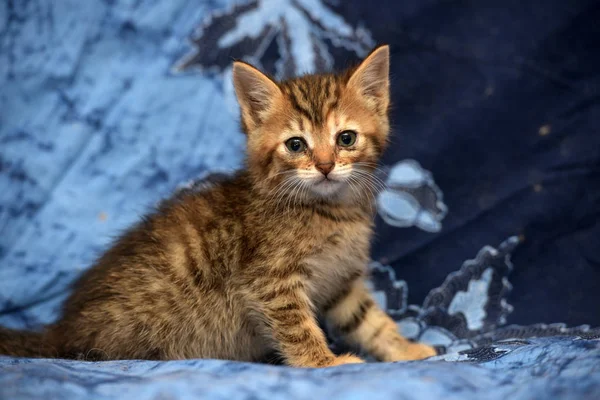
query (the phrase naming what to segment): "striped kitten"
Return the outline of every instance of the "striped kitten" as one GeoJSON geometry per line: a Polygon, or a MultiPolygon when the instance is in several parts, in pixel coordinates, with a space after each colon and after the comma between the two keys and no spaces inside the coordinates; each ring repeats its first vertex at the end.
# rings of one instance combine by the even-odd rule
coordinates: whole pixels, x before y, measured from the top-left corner
{"type": "Polygon", "coordinates": [[[0,353],[18,356],[64,357],[90,359],[157,359],[214,358],[248,361],[262,360],[268,353],[277,352],[287,365],[302,367],[324,367],[363,361],[354,355],[335,356],[330,350],[315,317],[322,314],[332,329],[343,335],[349,343],[362,348],[381,361],[420,359],[436,354],[431,347],[409,342],[398,333],[394,321],[376,305],[364,283],[373,223],[373,172],[388,137],[389,73],[389,48],[383,45],[372,52],[358,67],[339,75],[309,75],[277,83],[246,63],[236,62],[233,67],[234,84],[241,110],[243,129],[247,135],[247,168],[231,178],[217,180],[195,191],[184,191],[161,205],[158,209],[122,236],[82,278],[64,308],[63,318],[40,333],[0,330],[0,353]]]}

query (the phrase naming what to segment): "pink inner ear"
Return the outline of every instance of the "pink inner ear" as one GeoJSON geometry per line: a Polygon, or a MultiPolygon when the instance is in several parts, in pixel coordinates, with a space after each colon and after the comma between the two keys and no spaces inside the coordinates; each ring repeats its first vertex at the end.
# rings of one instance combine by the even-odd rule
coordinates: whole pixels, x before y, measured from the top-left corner
{"type": "Polygon", "coordinates": [[[259,112],[269,108],[275,97],[282,94],[277,84],[257,69],[245,63],[235,62],[233,69],[233,76],[234,86],[238,100],[242,108],[246,108],[252,113],[259,112]]]}
{"type": "Polygon", "coordinates": [[[382,46],[371,53],[359,66],[349,80],[348,85],[354,87],[365,95],[376,97],[388,96],[389,86],[389,46],[382,46]]]}

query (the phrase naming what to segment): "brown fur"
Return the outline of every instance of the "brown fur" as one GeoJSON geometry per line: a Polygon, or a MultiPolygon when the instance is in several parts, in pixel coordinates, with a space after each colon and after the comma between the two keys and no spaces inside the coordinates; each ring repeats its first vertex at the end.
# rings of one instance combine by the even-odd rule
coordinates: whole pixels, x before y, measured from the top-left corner
{"type": "Polygon", "coordinates": [[[410,342],[398,335],[395,322],[376,306],[364,285],[372,229],[373,171],[388,137],[389,75],[389,51],[386,45],[375,50],[361,65],[341,75],[311,75],[277,83],[243,62],[234,64],[234,81],[242,112],[242,125],[248,137],[247,168],[231,178],[210,183],[201,190],[181,192],[130,230],[83,276],[65,306],[62,319],[39,334],[0,330],[0,353],[21,356],[73,357],[87,359],[160,359],[211,358],[258,361],[275,350],[289,366],[322,367],[362,361],[353,355],[335,356],[328,347],[315,316],[323,314],[330,325],[352,344],[360,346],[383,361],[416,359],[436,354],[431,347],[410,342]],[[335,144],[338,133],[345,130],[357,131],[357,142],[348,148],[335,144]],[[308,148],[300,154],[292,154],[284,144],[291,137],[303,137],[308,148]],[[329,171],[328,182],[320,171],[329,171]]]}

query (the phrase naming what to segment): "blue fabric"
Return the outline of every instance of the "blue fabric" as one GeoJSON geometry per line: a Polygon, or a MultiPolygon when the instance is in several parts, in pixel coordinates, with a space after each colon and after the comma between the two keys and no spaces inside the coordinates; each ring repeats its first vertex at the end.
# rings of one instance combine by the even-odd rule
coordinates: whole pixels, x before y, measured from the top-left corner
{"type": "MultiPolygon", "coordinates": [[[[600,285],[600,136],[597,125],[600,115],[600,54],[598,48],[600,4],[595,0],[553,1],[486,0],[481,2],[428,0],[366,2],[329,0],[215,0],[79,1],[7,0],[0,3],[0,325],[32,329],[57,319],[71,282],[108,246],[113,237],[171,192],[213,172],[228,173],[242,165],[245,140],[239,129],[238,112],[231,82],[231,59],[243,58],[279,78],[340,67],[364,57],[377,42],[392,45],[392,137],[379,174],[385,187],[378,196],[377,234],[373,249],[372,286],[377,301],[394,317],[405,336],[435,345],[448,361],[342,367],[332,371],[308,371],[213,361],[90,363],[69,361],[0,359],[0,398],[63,397],[107,398],[135,393],[148,398],[187,398],[193,395],[260,398],[277,394],[313,398],[317,387],[323,397],[342,392],[344,397],[467,398],[587,398],[599,396],[598,353],[600,285]]],[[[343,345],[332,336],[332,348],[343,352],[343,345]]]]}
{"type": "Polygon", "coordinates": [[[146,399],[177,399],[204,398],[227,399],[270,399],[275,398],[298,399],[479,399],[504,400],[508,398],[535,400],[582,398],[595,399],[600,391],[600,341],[545,338],[533,340],[526,344],[500,344],[488,350],[503,355],[491,361],[475,363],[466,358],[458,363],[432,359],[423,362],[351,365],[321,370],[308,370],[210,360],[198,360],[163,362],[116,362],[84,363],[69,361],[47,361],[16,360],[0,364],[0,394],[3,398],[16,400],[33,398],[56,399],[76,398],[95,399],[127,398],[146,399]]]}

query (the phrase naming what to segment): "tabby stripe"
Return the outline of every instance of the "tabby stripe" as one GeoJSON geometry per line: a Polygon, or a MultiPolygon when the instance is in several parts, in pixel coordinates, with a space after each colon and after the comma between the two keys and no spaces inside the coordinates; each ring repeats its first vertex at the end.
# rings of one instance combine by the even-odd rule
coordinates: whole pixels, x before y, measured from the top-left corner
{"type": "Polygon", "coordinates": [[[371,336],[370,338],[370,342],[371,341],[375,339],[385,330],[386,326],[386,324],[384,323],[382,323],[371,336]]]}
{"type": "Polygon", "coordinates": [[[382,152],[382,146],[376,139],[373,135],[364,135],[370,143],[370,144],[375,150],[377,156],[380,156],[382,152]]]}
{"type": "Polygon", "coordinates": [[[334,96],[336,100],[337,101],[341,96],[341,89],[340,85],[335,85],[335,92],[334,96]]]}
{"type": "Polygon", "coordinates": [[[338,104],[338,100],[336,97],[328,106],[328,108],[325,114],[328,116],[336,107],[337,109],[338,104]]]}
{"type": "Polygon", "coordinates": [[[324,92],[324,97],[325,99],[329,99],[331,95],[331,87],[332,83],[330,79],[328,79],[325,81],[324,92]]]}
{"type": "Polygon", "coordinates": [[[202,273],[200,270],[196,260],[192,255],[188,245],[186,246],[185,255],[188,262],[186,266],[188,270],[192,275],[193,279],[193,282],[196,287],[200,287],[202,283],[202,273]]]}
{"type": "Polygon", "coordinates": [[[312,117],[311,113],[300,105],[295,95],[292,91],[290,91],[289,96],[290,99],[292,103],[292,105],[296,110],[302,114],[308,119],[312,121],[312,117]]]}
{"type": "Polygon", "coordinates": [[[274,158],[274,154],[276,150],[276,148],[271,148],[267,153],[261,163],[264,169],[267,169],[272,163],[274,158]]]}
{"type": "Polygon", "coordinates": [[[306,278],[310,278],[312,276],[312,272],[306,265],[302,264],[295,264],[297,265],[292,265],[275,269],[266,267],[259,267],[255,269],[255,274],[258,278],[263,277],[269,281],[273,281],[273,279],[282,280],[286,280],[295,275],[299,275],[306,278]]]}
{"type": "Polygon", "coordinates": [[[409,342],[410,341],[403,337],[398,335],[395,335],[389,338],[392,342],[393,342],[398,344],[402,346],[405,346],[407,342],[409,342]]]}
{"type": "Polygon", "coordinates": [[[365,319],[366,315],[370,308],[374,306],[374,302],[369,297],[361,302],[357,311],[353,316],[351,320],[345,324],[338,326],[339,331],[344,334],[349,334],[358,328],[364,319],[365,319]]]}
{"type": "MultiPolygon", "coordinates": [[[[184,244],[185,248],[184,252],[185,258],[185,266],[188,272],[192,276],[193,283],[196,287],[200,287],[202,283],[202,270],[201,272],[196,259],[193,255],[191,251],[193,238],[188,235],[187,230],[181,232],[181,239],[184,244]]],[[[190,225],[190,229],[194,231],[197,235],[198,232],[194,226],[190,225]]]]}
{"type": "Polygon", "coordinates": [[[336,222],[339,221],[339,217],[338,219],[336,216],[329,212],[319,208],[315,207],[313,207],[312,210],[319,215],[325,218],[336,221],[336,222]]]}
{"type": "Polygon", "coordinates": [[[273,312],[279,312],[288,311],[299,310],[300,308],[300,306],[296,303],[289,303],[287,304],[273,309],[273,312]]]}
{"type": "Polygon", "coordinates": [[[310,97],[308,93],[303,86],[299,85],[298,84],[295,88],[301,93],[302,97],[301,101],[302,100],[305,103],[309,103],[310,101],[310,97]]]}
{"type": "Polygon", "coordinates": [[[279,312],[272,312],[271,317],[277,321],[277,325],[288,328],[295,327],[299,327],[307,318],[307,314],[297,311],[288,312],[288,311],[283,312],[279,312]]]}
{"type": "Polygon", "coordinates": [[[342,236],[338,233],[335,233],[327,237],[326,241],[331,244],[333,245],[337,245],[340,244],[342,236]]]}
{"type": "Polygon", "coordinates": [[[335,215],[332,213],[322,208],[307,206],[320,216],[331,220],[337,222],[354,222],[358,220],[359,220],[359,218],[355,216],[351,216],[335,215]]]}
{"type": "Polygon", "coordinates": [[[314,361],[316,366],[323,366],[330,365],[331,361],[332,361],[330,356],[329,358],[327,355],[321,355],[314,359],[314,361]]]}
{"type": "Polygon", "coordinates": [[[326,303],[323,307],[323,312],[327,312],[331,310],[340,302],[345,298],[348,296],[351,291],[351,287],[344,287],[333,299],[326,303]]]}
{"type": "Polygon", "coordinates": [[[331,310],[336,306],[350,294],[353,288],[353,283],[363,275],[363,272],[357,270],[352,273],[345,281],[343,284],[343,288],[332,298],[327,302],[325,304],[322,308],[325,313],[331,310]]]}
{"type": "Polygon", "coordinates": [[[294,292],[303,287],[303,284],[300,282],[296,282],[290,286],[288,286],[267,292],[258,296],[261,301],[267,302],[284,295],[292,295],[294,292]]]}
{"type": "MultiPolygon", "coordinates": [[[[321,122],[321,111],[316,109],[316,105],[312,97],[316,97],[316,94],[311,97],[310,94],[305,87],[301,85],[297,85],[296,88],[301,94],[302,99],[300,99],[303,107],[308,107],[304,110],[311,116],[311,120],[319,125],[321,122]]],[[[300,96],[297,97],[300,98],[300,96]]]]}
{"type": "Polygon", "coordinates": [[[330,104],[327,111],[326,110],[326,115],[329,115],[334,109],[338,107],[339,101],[339,99],[341,95],[341,91],[339,85],[335,85],[334,87],[334,91],[333,100],[330,104]]]}
{"type": "Polygon", "coordinates": [[[297,333],[286,333],[279,331],[277,335],[281,341],[290,344],[309,344],[309,343],[313,337],[310,331],[306,329],[302,329],[297,333]]]}

